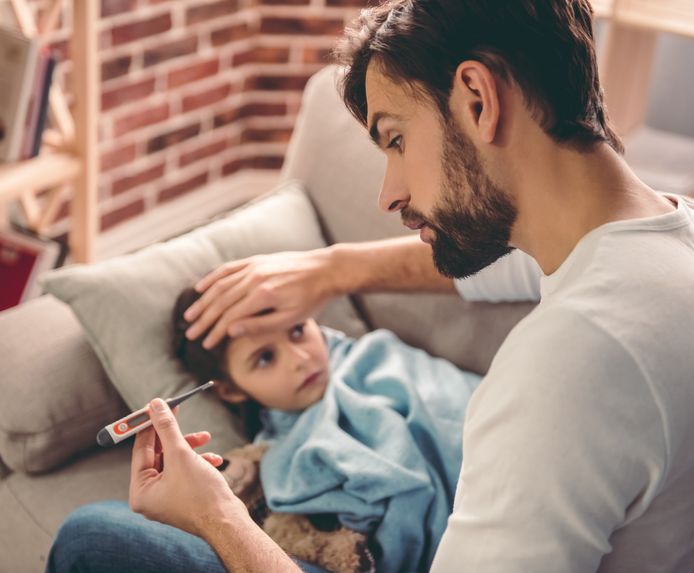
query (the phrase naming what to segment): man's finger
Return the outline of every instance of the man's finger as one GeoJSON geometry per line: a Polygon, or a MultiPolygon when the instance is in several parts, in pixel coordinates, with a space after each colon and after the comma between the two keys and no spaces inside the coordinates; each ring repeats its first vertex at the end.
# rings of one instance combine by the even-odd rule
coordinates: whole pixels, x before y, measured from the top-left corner
{"type": "Polygon", "coordinates": [[[209,273],[194,285],[194,289],[198,292],[201,293],[206,290],[220,278],[229,274],[235,272],[249,264],[247,260],[241,260],[228,263],[217,268],[209,273]]]}
{"type": "Polygon", "coordinates": [[[159,398],[155,398],[150,403],[150,416],[155,430],[161,442],[162,448],[164,452],[170,451],[174,448],[187,445],[173,413],[166,402],[159,398]]]}
{"type": "Polygon", "coordinates": [[[132,452],[131,473],[131,481],[141,472],[153,468],[155,464],[155,433],[154,428],[150,427],[136,434],[132,452]]]}
{"type": "Polygon", "coordinates": [[[294,312],[287,311],[283,312],[273,311],[271,313],[246,319],[229,324],[227,328],[227,334],[231,337],[237,337],[246,334],[256,334],[275,331],[289,328],[304,319],[296,316],[294,312]]]}

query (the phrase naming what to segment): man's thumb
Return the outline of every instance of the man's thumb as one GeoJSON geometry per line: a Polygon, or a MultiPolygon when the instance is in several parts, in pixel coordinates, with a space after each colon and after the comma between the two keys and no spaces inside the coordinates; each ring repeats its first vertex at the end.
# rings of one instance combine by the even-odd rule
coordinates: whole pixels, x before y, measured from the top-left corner
{"type": "Polygon", "coordinates": [[[153,425],[162,444],[163,449],[167,449],[168,446],[172,446],[183,439],[181,432],[174,415],[166,402],[159,398],[155,398],[150,403],[150,415],[153,425]]]}

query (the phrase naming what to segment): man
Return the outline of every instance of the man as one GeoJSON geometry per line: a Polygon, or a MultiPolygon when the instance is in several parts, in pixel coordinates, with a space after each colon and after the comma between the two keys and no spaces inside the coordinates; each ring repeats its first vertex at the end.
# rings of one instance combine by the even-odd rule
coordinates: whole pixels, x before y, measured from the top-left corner
{"type": "MultiPolygon", "coordinates": [[[[204,294],[186,315],[194,321],[189,337],[205,334],[209,346],[229,335],[286,325],[309,314],[335,294],[360,290],[453,290],[454,283],[462,293],[516,299],[540,289],[541,304],[509,334],[468,408],[463,440],[465,455],[453,511],[432,567],[433,572],[691,572],[694,561],[694,385],[694,354],[688,332],[694,320],[694,211],[690,202],[653,191],[636,178],[621,157],[622,145],[607,122],[596,67],[588,0],[501,1],[477,0],[396,0],[364,12],[339,49],[349,69],[344,83],[344,100],[388,157],[379,203],[383,209],[400,213],[405,225],[419,230],[422,243],[402,239],[369,245],[342,245],[293,257],[265,256],[223,266],[197,285],[204,294]]],[[[166,470],[155,467],[154,430],[139,435],[133,454],[131,505],[137,512],[201,536],[214,548],[226,568],[235,571],[296,571],[295,565],[255,526],[208,461],[191,451],[167,408],[155,400],[153,419],[166,459],[166,470]]]]}

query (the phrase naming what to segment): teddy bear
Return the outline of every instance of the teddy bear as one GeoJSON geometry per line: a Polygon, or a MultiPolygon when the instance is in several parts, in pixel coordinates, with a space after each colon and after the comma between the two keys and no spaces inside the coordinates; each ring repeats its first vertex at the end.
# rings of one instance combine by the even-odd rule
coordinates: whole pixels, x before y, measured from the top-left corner
{"type": "Polygon", "coordinates": [[[253,443],[231,450],[223,456],[224,462],[219,469],[235,495],[244,502],[253,520],[288,554],[304,561],[315,564],[332,573],[375,573],[375,561],[367,535],[348,529],[341,525],[334,514],[305,515],[271,512],[267,506],[260,479],[259,462],[269,445],[262,443],[253,443]]]}

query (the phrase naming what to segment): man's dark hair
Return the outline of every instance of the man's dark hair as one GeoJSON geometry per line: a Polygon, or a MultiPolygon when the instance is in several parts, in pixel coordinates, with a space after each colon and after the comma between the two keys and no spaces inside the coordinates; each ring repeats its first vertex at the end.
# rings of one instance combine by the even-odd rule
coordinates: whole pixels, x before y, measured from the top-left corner
{"type": "Polygon", "coordinates": [[[387,0],[383,4],[365,9],[345,34],[335,51],[336,60],[348,67],[342,83],[344,103],[361,124],[367,124],[367,106],[365,84],[366,71],[371,60],[377,63],[379,71],[395,82],[412,88],[414,94],[424,94],[434,101],[443,116],[449,115],[449,98],[457,65],[466,60],[483,62],[498,78],[516,83],[522,90],[526,104],[539,124],[555,141],[569,144],[580,150],[590,149],[596,142],[605,141],[617,152],[623,153],[623,144],[609,123],[599,82],[592,26],[592,10],[589,0],[387,0]]]}
{"type": "MultiPolygon", "coordinates": [[[[200,385],[210,380],[216,380],[233,388],[238,389],[227,370],[226,359],[226,353],[230,340],[227,336],[213,348],[208,350],[202,346],[202,342],[209,331],[194,340],[188,340],[184,334],[191,324],[183,316],[184,312],[201,296],[194,288],[186,288],[179,295],[175,303],[172,316],[173,324],[173,353],[182,363],[186,371],[190,373],[200,385]]],[[[250,439],[254,438],[260,429],[260,421],[259,416],[260,406],[255,400],[250,399],[238,405],[229,405],[230,409],[240,416],[246,436],[250,439]]]]}

